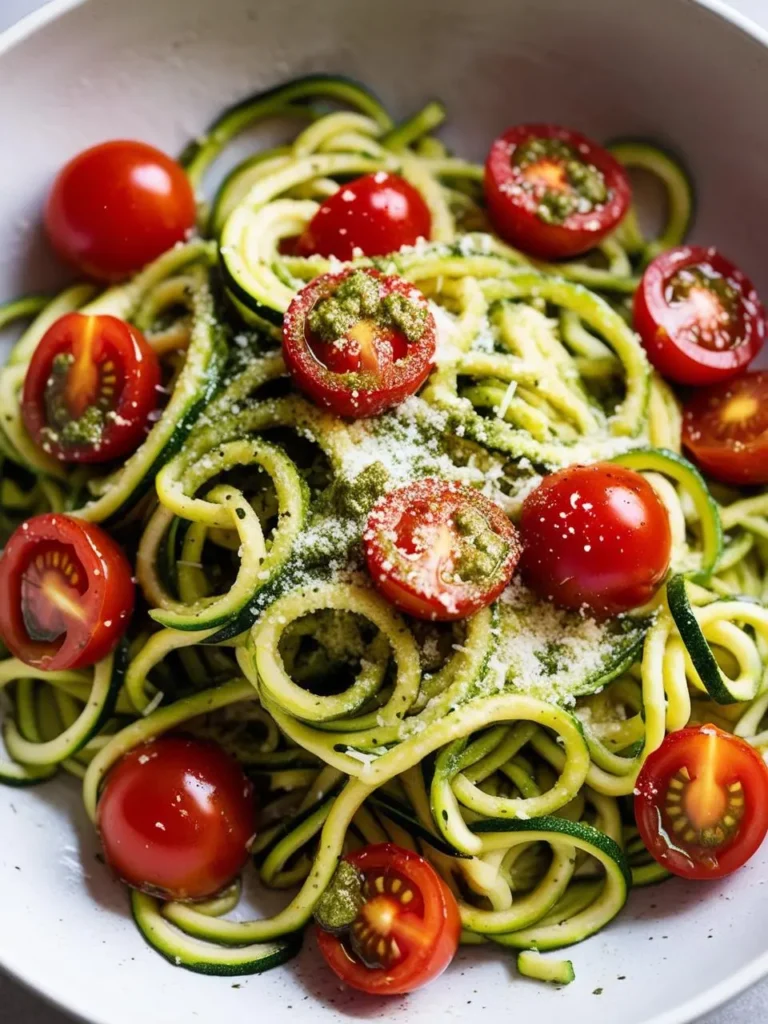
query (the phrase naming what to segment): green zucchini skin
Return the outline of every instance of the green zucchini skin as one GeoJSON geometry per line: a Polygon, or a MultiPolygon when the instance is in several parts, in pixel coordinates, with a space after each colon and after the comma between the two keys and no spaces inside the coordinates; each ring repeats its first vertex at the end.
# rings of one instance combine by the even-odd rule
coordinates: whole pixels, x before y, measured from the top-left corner
{"type": "Polygon", "coordinates": [[[525,820],[487,819],[471,825],[471,830],[479,836],[497,832],[517,832],[561,836],[566,842],[570,837],[600,860],[606,871],[605,888],[610,883],[614,891],[612,899],[606,909],[599,914],[590,916],[590,910],[600,902],[599,895],[581,911],[557,921],[557,905],[537,923],[520,931],[488,936],[496,943],[518,949],[552,950],[561,948],[581,942],[604,927],[624,907],[632,885],[631,869],[622,850],[612,838],[590,825],[553,816],[544,816],[525,820]]]}
{"type": "Polygon", "coordinates": [[[221,263],[222,276],[227,290],[234,299],[244,307],[260,321],[264,321],[278,328],[282,328],[284,312],[268,302],[268,296],[258,296],[241,285],[237,278],[228,267],[226,258],[222,258],[221,263]]]}
{"type": "Polygon", "coordinates": [[[694,666],[712,699],[719,704],[725,705],[738,702],[740,698],[731,693],[724,682],[723,677],[713,653],[699,625],[687,595],[685,576],[676,574],[667,585],[667,598],[670,611],[688,653],[694,666]]]}
{"type": "Polygon", "coordinates": [[[608,146],[609,152],[627,168],[645,170],[659,178],[667,191],[669,210],[666,226],[660,237],[644,246],[643,262],[648,263],[662,251],[682,244],[690,232],[696,217],[697,197],[692,177],[682,157],[667,148],[649,140],[635,139],[617,139],[608,146]]]}
{"type": "Polygon", "coordinates": [[[692,578],[704,581],[710,577],[717,565],[723,551],[723,532],[719,509],[698,469],[685,458],[672,451],[665,449],[643,448],[629,451],[614,458],[613,462],[639,472],[653,471],[669,477],[682,486],[691,497],[701,521],[703,545],[701,569],[691,574],[692,578]]]}
{"type": "Polygon", "coordinates": [[[535,951],[531,950],[525,950],[518,953],[517,964],[518,972],[523,976],[539,981],[543,981],[555,984],[564,985],[569,984],[575,980],[575,973],[572,962],[568,960],[547,960],[535,951]]]}
{"type": "Polygon", "coordinates": [[[371,806],[382,812],[420,841],[428,845],[438,852],[446,856],[467,859],[468,855],[456,849],[441,836],[429,831],[419,822],[408,808],[397,800],[379,790],[370,800],[371,806]]]}
{"type": "Polygon", "coordinates": [[[15,786],[33,785],[48,780],[56,773],[60,764],[83,749],[89,741],[99,733],[107,721],[112,717],[128,663],[128,644],[123,640],[118,645],[108,665],[109,677],[97,685],[100,689],[99,703],[95,705],[93,692],[76,723],[55,739],[42,743],[39,736],[29,735],[17,713],[16,719],[9,717],[3,722],[3,740],[8,753],[13,760],[9,762],[0,762],[0,783],[15,786]]]}
{"type": "Polygon", "coordinates": [[[210,976],[233,977],[258,974],[282,965],[297,955],[303,945],[301,932],[278,940],[241,947],[228,948],[187,935],[166,921],[159,912],[157,900],[135,890],[131,897],[131,907],[134,920],[140,932],[150,946],[171,964],[196,973],[210,976]]]}
{"type": "Polygon", "coordinates": [[[189,144],[178,157],[179,162],[186,170],[194,185],[199,186],[206,169],[228,142],[247,127],[280,111],[286,104],[303,105],[319,100],[329,100],[344,103],[375,120],[386,133],[394,128],[392,119],[378,99],[360,83],[340,76],[316,74],[303,77],[249,96],[231,106],[215,119],[203,135],[189,144]]]}
{"type": "MultiPolygon", "coordinates": [[[[183,290],[195,298],[193,342],[186,358],[186,373],[164,428],[143,448],[136,470],[90,481],[94,491],[102,496],[75,510],[80,516],[122,527],[147,506],[155,486],[164,512],[173,514],[171,525],[158,538],[157,572],[168,594],[149,615],[171,635],[168,663],[153,665],[149,692],[158,691],[156,701],[123,685],[128,656],[126,644],[116,651],[110,685],[105,690],[106,672],[94,684],[78,680],[87,709],[50,763],[30,764],[17,755],[15,764],[0,763],[0,782],[19,786],[35,785],[51,777],[104,728],[114,730],[114,709],[122,687],[122,700],[144,710],[124,730],[119,711],[117,724],[121,731],[93,742],[74,765],[75,770],[96,753],[84,787],[86,807],[94,820],[100,782],[121,754],[120,749],[162,735],[170,727],[202,728],[197,721],[219,708],[234,706],[235,740],[240,735],[242,702],[259,700],[267,741],[248,733],[235,757],[266,793],[281,793],[250,851],[262,881],[273,889],[308,881],[305,892],[272,920],[227,920],[240,894],[240,882],[205,904],[164,904],[140,891],[130,895],[135,923],[152,949],[179,968],[221,978],[257,974],[285,963],[301,950],[302,933],[345,848],[345,837],[365,843],[380,842],[380,834],[422,852],[465,883],[461,911],[468,941],[491,941],[519,952],[518,971],[526,977],[565,986],[575,979],[571,961],[540,957],[540,952],[579,942],[600,931],[622,909],[631,886],[652,884],[669,876],[626,829],[622,838],[615,793],[632,793],[622,788],[623,775],[639,768],[645,746],[642,739],[601,761],[585,725],[570,710],[573,699],[596,692],[643,660],[643,644],[658,633],[647,609],[610,626],[611,650],[582,668],[577,657],[561,670],[567,675],[568,693],[555,693],[556,666],[541,701],[547,708],[529,723],[531,672],[510,673],[511,651],[492,636],[503,636],[502,602],[487,610],[488,628],[467,624],[467,642],[451,646],[467,657],[450,662],[450,670],[429,671],[419,635],[408,620],[385,656],[365,640],[359,662],[380,671],[376,684],[382,692],[351,700],[342,713],[325,715],[328,702],[338,694],[313,691],[316,675],[332,676],[320,667],[315,674],[297,659],[288,682],[327,704],[305,720],[296,693],[287,695],[271,678],[264,654],[269,645],[244,636],[274,602],[338,582],[332,574],[359,570],[361,526],[351,541],[345,527],[368,510],[360,511],[367,485],[353,495],[357,472],[346,479],[349,465],[358,467],[381,453],[353,433],[352,444],[362,444],[359,459],[333,439],[333,430],[320,422],[314,435],[312,411],[302,413],[296,396],[285,399],[289,382],[278,351],[284,311],[295,293],[312,275],[334,269],[319,259],[284,256],[276,241],[294,236],[324,196],[353,176],[371,171],[365,163],[402,171],[406,178],[410,169],[428,196],[439,200],[429,208],[445,209],[445,231],[435,230],[432,242],[363,263],[425,283],[425,292],[448,298],[444,311],[464,330],[459,354],[438,362],[436,375],[453,365],[453,384],[450,372],[436,383],[433,379],[412,404],[430,407],[413,416],[417,429],[383,432],[375,443],[417,448],[436,442],[435,473],[451,479],[451,472],[468,467],[437,445],[453,433],[475,443],[490,457],[486,466],[470,466],[492,483],[491,469],[507,476],[499,500],[516,516],[515,460],[549,472],[578,461],[611,460],[639,471],[665,475],[692,498],[701,524],[693,527],[697,540],[684,543],[685,526],[678,520],[677,545],[686,558],[674,558],[667,602],[683,643],[710,696],[723,705],[745,699],[730,690],[707,639],[713,621],[694,602],[711,598],[700,594],[691,581],[730,586],[722,571],[723,532],[720,512],[697,469],[672,450],[631,447],[645,442],[655,384],[627,313],[644,264],[664,247],[682,242],[694,211],[693,188],[681,164],[653,145],[634,141],[615,144],[612,152],[627,165],[655,172],[670,193],[670,216],[661,238],[646,243],[636,225],[626,224],[600,248],[602,261],[547,264],[531,260],[484,233],[481,168],[454,158],[431,133],[446,116],[437,100],[396,125],[376,97],[357,82],[329,75],[311,75],[255,94],[223,111],[199,140],[192,142],[180,156],[196,190],[225,145],[262,118],[295,117],[299,124],[312,123],[334,105],[360,112],[363,139],[354,130],[327,137],[311,155],[307,138],[243,161],[224,179],[209,212],[204,202],[199,205],[199,237],[175,257],[169,252],[133,281],[107,291],[84,308],[136,319],[139,328],[164,330],[164,317],[175,307],[152,290],[184,269],[183,290]],[[196,521],[166,502],[161,488],[166,465],[178,455],[193,466],[224,446],[271,427],[291,428],[315,441],[329,459],[306,466],[299,456],[291,484],[298,532],[258,581],[246,572],[247,586],[219,594],[229,584],[229,562],[203,583],[196,574],[175,571],[186,532],[196,521]],[[533,370],[527,369],[524,343],[503,334],[492,320],[503,304],[529,302],[543,320],[557,310],[571,316],[593,346],[572,347],[584,357],[576,362],[564,327],[549,348],[534,337],[533,370]],[[550,401],[541,373],[550,357],[557,364],[560,343],[567,366],[562,377],[584,379],[572,387],[582,405],[554,403],[539,434],[535,417],[520,423],[495,393],[505,396],[509,385],[529,390],[534,410],[550,401]],[[477,860],[488,851],[512,852],[514,846],[528,847],[519,875],[502,864],[499,907],[514,892],[525,903],[529,876],[544,897],[513,918],[500,909],[480,870],[492,867],[477,860]],[[378,719],[390,692],[399,685],[400,663],[414,669],[412,686],[403,684],[405,704],[391,725],[388,718],[378,719]],[[277,174],[285,157],[294,181],[283,178],[260,190],[258,163],[277,156],[277,174]],[[626,380],[626,396],[598,397],[598,383],[610,384],[620,368],[626,380]],[[551,768],[576,775],[547,806],[551,768]],[[500,701],[485,718],[480,705],[497,683],[500,701]],[[277,199],[273,232],[263,229],[269,218],[253,223],[277,199]],[[311,528],[328,523],[331,541],[319,544],[311,528]],[[246,240],[263,241],[248,265],[246,240]],[[567,730],[563,725],[555,743],[554,715],[569,718],[567,730]],[[506,375],[500,359],[521,352],[506,375]],[[442,720],[456,712],[439,747],[442,720]],[[243,372],[249,390],[226,376],[243,372]],[[256,364],[264,358],[272,369],[256,375],[256,364]],[[288,416],[269,411],[293,401],[288,416]],[[478,241],[462,231],[476,223],[478,241]],[[406,753],[398,760],[390,756],[401,743],[406,753]],[[208,450],[199,445],[198,434],[212,440],[208,450]],[[312,534],[306,547],[298,543],[304,530],[312,534]],[[594,810],[603,832],[588,823],[594,810]],[[415,741],[420,732],[431,732],[420,747],[415,741]],[[243,323],[259,329],[237,334],[243,323]],[[184,681],[175,687],[174,669],[184,681]],[[314,481],[310,493],[302,476],[314,481]],[[187,592],[203,595],[187,602],[187,592]],[[318,168],[299,165],[319,160],[318,168]]],[[[16,687],[16,714],[3,728],[9,755],[29,749],[39,741],[33,709],[36,681],[22,680],[16,687]]],[[[243,485],[243,501],[254,502],[247,514],[242,504],[241,524],[251,514],[262,517],[251,536],[271,533],[264,545],[249,542],[244,526],[239,549],[220,535],[208,538],[235,553],[248,568],[253,551],[275,551],[270,501],[246,497],[250,483],[243,485]]],[[[633,679],[623,682],[641,693],[635,708],[632,688],[627,703],[652,735],[652,715],[664,734],[665,692],[647,699],[633,679]]],[[[384,471],[377,494],[409,475],[418,476],[427,458],[418,463],[406,450],[403,467],[374,463],[384,471]]],[[[35,296],[0,309],[0,324],[51,309],[35,296]]],[[[747,630],[760,631],[744,602],[735,598],[724,614],[747,630]]],[[[664,608],[655,620],[682,655],[664,608]]],[[[535,634],[543,605],[534,602],[530,624],[517,627],[524,636],[529,628],[535,634]]],[[[216,501],[215,495],[189,485],[185,497],[216,501]]],[[[208,573],[210,555],[182,563],[208,573]]],[[[539,630],[544,639],[563,639],[562,621],[556,630],[539,630]]],[[[339,648],[352,650],[351,660],[357,662],[358,649],[343,636],[339,648]]],[[[317,621],[308,624],[309,635],[323,647],[317,621]]],[[[667,404],[670,429],[658,435],[672,438],[676,422],[667,404]]],[[[69,499],[78,505],[85,485],[73,487],[69,499]]],[[[206,540],[190,536],[188,547],[201,551],[206,540]]],[[[744,672],[743,690],[753,684],[754,671],[744,672]]],[[[656,479],[671,509],[674,495],[656,479]]],[[[40,731],[48,737],[51,713],[40,731]]],[[[367,576],[357,586],[371,588],[367,576]]],[[[482,476],[466,478],[485,485],[482,476]]]]}
{"type": "Polygon", "coordinates": [[[331,789],[321,801],[313,804],[301,812],[282,821],[267,845],[254,856],[257,863],[261,864],[280,842],[293,833],[301,829],[304,824],[320,810],[330,806],[341,791],[344,785],[340,784],[331,789]]]}
{"type": "MultiPolygon", "coordinates": [[[[27,766],[18,764],[14,762],[0,760],[0,784],[14,788],[28,788],[43,784],[53,778],[58,773],[58,765],[36,766],[27,766]]],[[[6,721],[3,726],[4,740],[8,723],[6,721]]]]}

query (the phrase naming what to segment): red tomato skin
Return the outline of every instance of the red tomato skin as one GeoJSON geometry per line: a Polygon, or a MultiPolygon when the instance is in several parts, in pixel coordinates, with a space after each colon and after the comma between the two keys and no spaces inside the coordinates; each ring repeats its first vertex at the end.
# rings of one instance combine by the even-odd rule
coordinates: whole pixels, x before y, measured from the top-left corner
{"type": "Polygon", "coordinates": [[[99,463],[129,454],[137,448],[146,436],[150,414],[156,409],[161,378],[160,363],[154,351],[138,329],[115,317],[103,315],[92,318],[79,313],[71,313],[63,316],[50,327],[34,351],[26,373],[21,406],[25,426],[32,439],[49,454],[62,462],[99,463]],[[47,425],[44,395],[55,355],[71,351],[72,337],[84,330],[84,325],[91,319],[97,320],[98,344],[105,355],[111,347],[111,355],[122,362],[123,387],[115,410],[117,415],[108,426],[99,445],[62,446],[49,442],[43,443],[43,432],[47,425]]]}
{"type": "Polygon", "coordinates": [[[413,246],[420,238],[429,239],[431,232],[431,213],[420,192],[400,176],[380,171],[349,182],[324,201],[298,241],[297,253],[304,256],[319,255],[347,261],[353,259],[357,250],[370,257],[387,255],[407,246],[413,246]]]}
{"type": "Polygon", "coordinates": [[[741,270],[714,249],[694,246],[681,246],[662,253],[649,264],[634,295],[633,321],[651,363],[663,376],[679,384],[698,386],[711,385],[734,376],[743,370],[758,354],[765,341],[765,311],[752,283],[741,270]],[[687,267],[702,263],[709,264],[719,273],[735,283],[742,293],[745,312],[745,338],[736,349],[713,350],[704,348],[687,339],[674,336],[675,317],[665,297],[665,287],[672,276],[687,267]]]}
{"type": "Polygon", "coordinates": [[[580,133],[551,124],[527,124],[510,128],[493,142],[485,164],[485,197],[493,225],[502,238],[532,256],[547,260],[566,259],[588,251],[617,226],[628,210],[631,200],[631,187],[625,169],[608,151],[580,133]],[[573,213],[561,224],[547,224],[536,215],[533,206],[522,197],[512,197],[508,191],[513,183],[512,158],[516,147],[533,138],[556,139],[571,145],[590,163],[600,170],[612,195],[602,207],[589,213],[573,213]]]}
{"type": "Polygon", "coordinates": [[[363,874],[369,869],[390,867],[404,876],[421,890],[425,905],[424,920],[425,932],[433,938],[426,950],[415,951],[391,969],[369,968],[350,955],[338,937],[318,927],[316,933],[319,948],[327,963],[342,981],[354,988],[371,995],[401,995],[415,991],[437,978],[446,970],[458,949],[461,927],[458,905],[452,892],[428,862],[413,852],[389,843],[370,846],[345,858],[363,874]]]}
{"type": "Polygon", "coordinates": [[[194,227],[196,216],[195,196],[187,177],[180,165],[158,149],[145,143],[126,140],[113,140],[84,150],[69,161],[56,177],[45,207],[45,224],[49,238],[60,257],[90,277],[109,282],[124,279],[185,238],[194,227]]]}
{"type": "Polygon", "coordinates": [[[759,754],[746,742],[709,724],[704,726],[692,726],[668,734],[661,746],[647,758],[636,783],[634,803],[635,817],[643,843],[658,862],[674,874],[693,880],[714,880],[732,874],[755,854],[768,832],[768,769],[759,754]],[[729,780],[738,778],[743,785],[747,809],[743,826],[733,841],[724,847],[714,863],[704,863],[684,854],[677,844],[670,846],[665,839],[664,825],[658,805],[666,791],[666,781],[686,762],[686,754],[695,765],[696,745],[705,742],[708,734],[714,734],[719,744],[727,744],[729,763],[734,766],[732,775],[725,776],[729,780]]]}
{"type": "Polygon", "coordinates": [[[26,664],[48,671],[85,668],[98,662],[113,650],[128,627],[135,600],[135,590],[130,563],[113,539],[100,526],[58,513],[46,513],[26,521],[11,536],[0,557],[0,592],[5,596],[0,603],[0,635],[11,653],[26,664]],[[59,646],[31,640],[24,626],[21,595],[22,577],[38,543],[47,541],[58,542],[72,547],[83,565],[89,583],[81,601],[88,614],[88,622],[72,627],[59,646]]]}
{"type": "Polygon", "coordinates": [[[378,590],[400,610],[414,617],[430,621],[450,621],[467,618],[496,600],[509,583],[519,560],[521,549],[517,531],[501,507],[474,489],[441,480],[425,478],[387,494],[376,503],[371,511],[364,533],[365,551],[368,570],[378,590]],[[426,519],[428,505],[430,514],[440,525],[449,518],[448,510],[470,507],[480,512],[493,532],[509,545],[508,555],[492,583],[486,588],[463,583],[456,584],[428,579],[423,587],[420,580],[403,578],[399,573],[388,542],[404,518],[411,517],[417,522],[426,519]],[[441,509],[445,511],[445,521],[441,516],[441,509]]]}
{"type": "MultiPolygon", "coordinates": [[[[315,279],[295,296],[285,315],[283,325],[283,353],[287,367],[297,387],[316,403],[340,416],[356,419],[374,416],[398,405],[422,386],[432,369],[436,346],[436,324],[430,311],[421,339],[409,345],[407,357],[384,368],[378,378],[373,375],[354,375],[336,372],[321,363],[308,344],[306,320],[315,304],[335,291],[339,284],[354,271],[347,270],[337,274],[326,274],[315,279]]],[[[403,294],[410,299],[426,306],[424,295],[405,280],[392,276],[384,276],[375,271],[366,272],[379,279],[385,291],[403,294]]]]}
{"type": "Polygon", "coordinates": [[[651,486],[641,475],[628,468],[609,463],[567,468],[544,478],[543,483],[524,500],[520,525],[523,542],[521,569],[526,584],[541,597],[569,609],[587,609],[598,618],[612,617],[642,605],[651,599],[667,573],[671,552],[671,532],[667,511],[651,486]]]}
{"type": "Polygon", "coordinates": [[[97,807],[97,825],[108,864],[125,884],[165,899],[184,900],[202,899],[215,895],[235,879],[248,859],[257,826],[253,787],[237,763],[215,743],[179,736],[166,736],[132,750],[114,766],[108,776],[97,807]]]}
{"type": "Polygon", "coordinates": [[[704,472],[722,482],[739,486],[768,485],[768,371],[752,371],[695,392],[684,407],[682,441],[689,454],[704,472]],[[717,420],[717,412],[732,396],[742,396],[755,399],[759,407],[755,414],[755,431],[740,431],[737,424],[731,436],[718,437],[709,423],[717,420]]]}

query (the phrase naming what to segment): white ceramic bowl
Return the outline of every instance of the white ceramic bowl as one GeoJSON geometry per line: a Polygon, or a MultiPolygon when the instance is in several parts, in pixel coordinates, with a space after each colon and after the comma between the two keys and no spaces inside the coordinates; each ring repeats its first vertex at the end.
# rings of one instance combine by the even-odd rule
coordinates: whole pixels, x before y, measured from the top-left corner
{"type": "MultiPolygon", "coordinates": [[[[764,226],[768,221],[768,141],[764,105],[768,80],[768,39],[708,6],[682,0],[276,0],[62,0],[6,35],[0,45],[0,298],[54,283],[58,274],[41,243],[38,227],[42,197],[53,173],[74,151],[104,138],[134,136],[175,150],[225,104],[253,90],[308,71],[342,72],[367,82],[402,115],[434,95],[446,101],[452,119],[445,135],[459,151],[481,158],[491,138],[512,122],[550,119],[575,126],[600,139],[623,135],[652,137],[682,153],[693,171],[700,198],[695,238],[716,244],[746,268],[768,294],[764,226]]],[[[607,930],[572,952],[578,980],[562,991],[515,979],[511,958],[501,952],[463,953],[441,981],[409,999],[369,1000],[339,989],[318,962],[311,939],[299,961],[262,977],[212,980],[172,968],[145,946],[129,919],[125,895],[95,858],[96,846],[74,784],[58,783],[28,791],[0,790],[0,964],[69,1010],[100,1024],[247,1024],[266,1016],[274,1024],[310,1017],[319,1024],[358,1018],[415,1022],[485,1014],[488,1019],[586,1024],[683,1024],[768,972],[768,850],[730,881],[704,887],[672,883],[635,894],[621,917],[607,930]]]]}

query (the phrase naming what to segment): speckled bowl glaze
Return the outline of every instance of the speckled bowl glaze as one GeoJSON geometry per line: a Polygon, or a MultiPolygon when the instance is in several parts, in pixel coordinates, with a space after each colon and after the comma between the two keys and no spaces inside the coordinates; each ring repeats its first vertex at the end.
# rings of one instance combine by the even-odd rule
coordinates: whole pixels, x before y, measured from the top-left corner
{"type": "MultiPolygon", "coordinates": [[[[108,137],[140,137],[174,152],[224,105],[248,92],[309,71],[338,72],[365,80],[401,115],[436,95],[446,102],[451,119],[444,136],[462,153],[482,158],[490,139],[514,121],[552,120],[572,125],[601,140],[623,135],[651,137],[681,153],[696,179],[699,200],[695,239],[719,245],[768,293],[763,225],[768,221],[768,134],[764,111],[768,77],[768,37],[709,3],[686,0],[385,0],[89,0],[60,0],[0,38],[0,298],[54,284],[60,276],[40,239],[41,199],[54,171],[76,150],[108,137]]],[[[614,925],[571,952],[578,979],[566,989],[547,988],[516,978],[511,956],[498,949],[462,952],[442,980],[412,997],[373,1000],[340,989],[318,961],[311,935],[299,960],[264,976],[240,979],[206,978],[173,968],[145,946],[130,919],[125,894],[96,858],[97,846],[74,783],[62,781],[30,791],[0,789],[0,964],[58,1004],[97,1024],[249,1024],[258,1019],[280,1024],[309,1019],[319,1024],[360,1019],[415,1023],[476,1018],[580,1024],[683,1024],[768,973],[768,848],[732,880],[703,887],[674,882],[636,894],[614,925]]]]}

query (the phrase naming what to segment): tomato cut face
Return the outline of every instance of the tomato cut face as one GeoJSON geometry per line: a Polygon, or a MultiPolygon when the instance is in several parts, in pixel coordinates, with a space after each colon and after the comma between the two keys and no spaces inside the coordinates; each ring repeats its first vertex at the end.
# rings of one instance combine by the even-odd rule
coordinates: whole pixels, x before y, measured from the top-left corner
{"type": "Polygon", "coordinates": [[[513,127],[494,141],[485,165],[485,194],[492,222],[502,237],[525,252],[544,259],[563,259],[585,252],[594,246],[621,221],[629,206],[632,192],[626,171],[605,149],[581,134],[555,125],[532,124],[513,127]]]}
{"type": "Polygon", "coordinates": [[[182,900],[202,899],[215,895],[235,879],[247,861],[256,830],[256,812],[253,787],[236,761],[215,743],[178,736],[166,736],[136,748],[120,760],[108,775],[97,807],[97,823],[107,861],[118,876],[129,885],[164,899],[182,900]]]}
{"type": "Polygon", "coordinates": [[[341,416],[356,418],[373,416],[393,407],[418,390],[427,378],[434,360],[436,337],[435,323],[425,298],[416,288],[400,278],[384,276],[373,270],[349,270],[340,274],[320,276],[299,292],[286,312],[283,327],[283,355],[295,384],[318,404],[341,416]]]}
{"type": "Polygon", "coordinates": [[[89,276],[106,281],[119,280],[135,272],[186,237],[195,225],[196,205],[194,193],[185,173],[179,164],[157,149],[141,142],[118,140],[97,145],[78,154],[58,173],[47,202],[44,218],[48,236],[61,257],[89,276]]]}
{"type": "Polygon", "coordinates": [[[586,609],[597,617],[611,617],[649,602],[666,575],[671,555],[671,533],[667,509],[645,478],[631,469],[607,463],[566,468],[545,478],[540,486],[525,499],[520,524],[524,548],[521,567],[526,584],[543,598],[569,609],[586,609]]]}
{"type": "Polygon", "coordinates": [[[712,248],[684,246],[663,252],[647,267],[634,299],[634,325],[641,338],[649,358],[659,372],[677,383],[697,386],[716,383],[734,376],[744,369],[759,352],[765,340],[765,311],[751,282],[736,266],[712,248]]]}
{"type": "Polygon", "coordinates": [[[455,955],[461,929],[458,906],[452,893],[429,863],[415,853],[391,844],[379,844],[347,856],[316,912],[318,923],[317,937],[321,952],[332,970],[350,986],[370,994],[402,994],[414,991],[440,975],[455,955]]]}
{"type": "Polygon", "coordinates": [[[161,376],[158,358],[141,333],[123,321],[111,316],[71,313],[62,317],[51,326],[36,348],[26,373],[22,401],[22,416],[29,435],[47,453],[64,462],[98,463],[126,455],[138,447],[146,435],[150,417],[158,404],[161,376]]]}
{"type": "Polygon", "coordinates": [[[22,524],[12,535],[0,557],[0,635],[11,652],[27,664],[46,670],[78,669],[95,664],[113,649],[127,628],[133,608],[135,591],[130,564],[119,547],[100,527],[62,514],[52,513],[35,517],[22,524]]]}
{"type": "Polygon", "coordinates": [[[768,372],[752,371],[696,392],[684,407],[682,440],[685,447],[702,470],[717,480],[739,486],[768,484],[768,372]]]}
{"type": "Polygon", "coordinates": [[[364,533],[365,552],[369,571],[378,589],[398,608],[420,619],[448,621],[467,617],[493,602],[509,583],[520,556],[520,544],[516,530],[502,509],[483,495],[471,488],[436,479],[423,479],[386,495],[372,509],[364,533]]]}
{"type": "Polygon", "coordinates": [[[397,175],[380,171],[349,182],[323,202],[299,240],[296,249],[297,254],[307,256],[315,254],[347,261],[358,255],[381,256],[396,252],[404,246],[413,246],[420,238],[429,239],[431,231],[431,215],[423,197],[409,182],[397,175]]]}
{"type": "Polygon", "coordinates": [[[657,861],[674,874],[693,879],[715,879],[728,875],[743,865],[757,850],[768,832],[768,769],[759,754],[746,742],[711,725],[686,728],[668,735],[660,748],[648,757],[638,778],[635,790],[635,816],[643,842],[657,861]]]}

